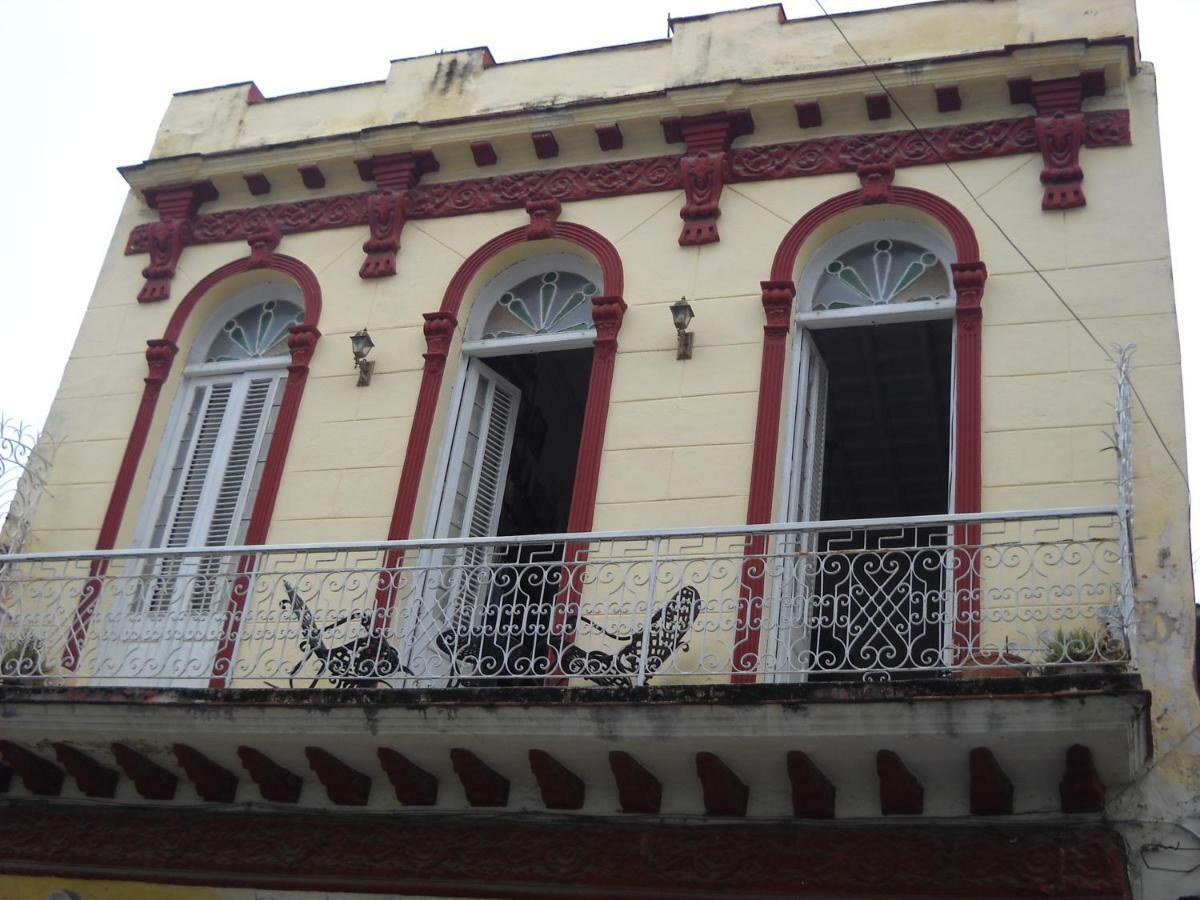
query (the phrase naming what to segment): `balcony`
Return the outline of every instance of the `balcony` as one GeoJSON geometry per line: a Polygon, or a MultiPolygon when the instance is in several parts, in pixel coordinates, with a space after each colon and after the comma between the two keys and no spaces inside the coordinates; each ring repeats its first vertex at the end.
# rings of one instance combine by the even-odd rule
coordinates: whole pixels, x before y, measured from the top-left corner
{"type": "Polygon", "coordinates": [[[231,547],[0,556],[4,761],[36,787],[50,757],[129,776],[112,790],[130,802],[157,797],[150,773],[186,773],[200,800],[257,800],[253,784],[297,784],[289,803],[395,809],[390,793],[368,789],[382,766],[400,798],[411,795],[414,771],[445,787],[431,803],[444,810],[498,805],[525,812],[553,810],[554,780],[579,787],[577,809],[593,815],[647,810],[619,799],[647,772],[658,788],[653,812],[683,815],[787,816],[801,756],[837,793],[837,817],[876,817],[889,801],[862,786],[911,777],[925,797],[909,814],[962,815],[976,808],[964,789],[983,750],[1009,785],[1011,811],[1040,811],[1059,803],[1062,779],[1087,786],[1127,784],[1145,759],[1148,700],[1135,673],[1136,637],[1129,616],[1133,572],[1122,519],[1115,507],[669,531],[310,546],[231,547]],[[213,795],[203,772],[235,786],[243,768],[255,779],[213,795]],[[340,783],[359,785],[347,802],[340,783]]]}

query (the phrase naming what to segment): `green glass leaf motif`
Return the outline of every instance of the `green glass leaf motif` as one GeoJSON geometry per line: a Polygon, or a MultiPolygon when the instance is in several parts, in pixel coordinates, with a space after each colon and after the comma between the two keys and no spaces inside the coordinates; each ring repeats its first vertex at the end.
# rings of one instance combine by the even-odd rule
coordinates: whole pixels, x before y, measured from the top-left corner
{"type": "Polygon", "coordinates": [[[489,314],[483,332],[483,339],[488,340],[560,333],[585,330],[592,328],[590,298],[598,294],[598,287],[583,277],[572,272],[553,271],[543,273],[525,280],[501,296],[489,314]]]}
{"type": "Polygon", "coordinates": [[[303,311],[297,304],[284,300],[268,300],[243,311],[226,322],[210,345],[205,356],[205,362],[218,362],[246,360],[281,355],[288,352],[287,343],[288,329],[291,325],[303,323],[303,311]]]}
{"type": "Polygon", "coordinates": [[[945,267],[934,253],[910,242],[888,239],[881,239],[854,247],[827,265],[813,296],[812,309],[816,311],[925,301],[948,298],[950,286],[945,267]]]}

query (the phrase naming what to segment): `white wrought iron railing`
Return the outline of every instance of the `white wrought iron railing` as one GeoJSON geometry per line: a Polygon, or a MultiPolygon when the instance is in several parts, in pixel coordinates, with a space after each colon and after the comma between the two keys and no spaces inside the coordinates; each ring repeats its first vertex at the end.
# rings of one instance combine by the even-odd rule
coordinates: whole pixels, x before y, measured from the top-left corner
{"type": "Polygon", "coordinates": [[[1087,666],[1129,666],[1130,553],[1118,507],[1091,508],[628,533],[604,533],[358,544],[200,548],[0,556],[0,678],[7,684],[55,683],[237,687],[433,687],[518,685],[605,686],[736,681],[883,680],[901,677],[1068,671],[1087,666]]]}

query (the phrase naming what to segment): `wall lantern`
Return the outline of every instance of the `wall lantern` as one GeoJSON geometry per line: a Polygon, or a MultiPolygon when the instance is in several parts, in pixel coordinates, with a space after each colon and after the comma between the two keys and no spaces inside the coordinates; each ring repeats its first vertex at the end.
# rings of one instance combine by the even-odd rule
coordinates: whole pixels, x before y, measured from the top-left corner
{"type": "Polygon", "coordinates": [[[687,331],[688,326],[694,317],[694,312],[684,296],[672,304],[670,308],[674,325],[677,333],[677,360],[688,359],[692,358],[693,334],[687,331]]]}
{"type": "Polygon", "coordinates": [[[375,346],[366,328],[350,336],[355,367],[358,373],[357,386],[366,386],[370,384],[375,362],[366,358],[375,346]]]}

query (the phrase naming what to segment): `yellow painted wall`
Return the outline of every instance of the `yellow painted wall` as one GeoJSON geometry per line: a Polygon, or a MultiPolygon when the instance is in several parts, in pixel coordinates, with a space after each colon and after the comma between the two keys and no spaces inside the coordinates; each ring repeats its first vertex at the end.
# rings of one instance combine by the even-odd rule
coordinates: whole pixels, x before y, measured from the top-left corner
{"type": "Polygon", "coordinates": [[[73,890],[80,900],[292,900],[378,900],[382,897],[390,897],[394,900],[433,900],[426,895],[392,894],[387,895],[337,892],[280,891],[263,889],[187,886],[153,883],[48,877],[0,876],[0,897],[4,900],[45,900],[54,891],[73,890]]]}

